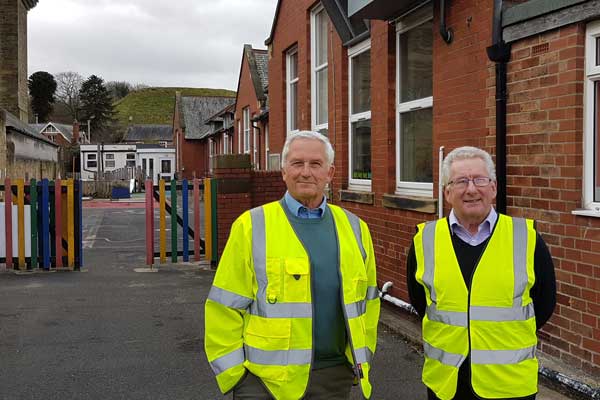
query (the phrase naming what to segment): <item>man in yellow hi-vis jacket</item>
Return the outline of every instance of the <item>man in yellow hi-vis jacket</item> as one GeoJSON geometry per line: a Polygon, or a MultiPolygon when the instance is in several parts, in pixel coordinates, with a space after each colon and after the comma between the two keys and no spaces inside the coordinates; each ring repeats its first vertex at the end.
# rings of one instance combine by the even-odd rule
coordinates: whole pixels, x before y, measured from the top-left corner
{"type": "Polygon", "coordinates": [[[532,220],[507,216],[496,212],[492,205],[496,195],[496,176],[493,162],[488,152],[472,147],[460,147],[449,153],[443,163],[442,178],[445,196],[452,209],[449,217],[419,225],[407,261],[407,284],[412,304],[423,319],[422,326],[425,361],[421,378],[428,389],[428,400],[476,400],[487,399],[534,400],[537,392],[538,363],[535,353],[537,341],[536,331],[551,317],[556,301],[556,288],[554,270],[551,256],[532,220]]]}
{"type": "Polygon", "coordinates": [[[282,154],[282,175],[288,189],[283,199],[245,212],[234,222],[205,306],[205,350],[221,391],[225,393],[232,391],[234,399],[348,399],[353,383],[359,383],[365,398],[372,396],[369,375],[372,357],[375,350],[380,306],[372,241],[367,225],[352,213],[328,203],[323,193],[334,172],[332,146],[326,137],[316,132],[302,131],[288,136],[282,154]]]}

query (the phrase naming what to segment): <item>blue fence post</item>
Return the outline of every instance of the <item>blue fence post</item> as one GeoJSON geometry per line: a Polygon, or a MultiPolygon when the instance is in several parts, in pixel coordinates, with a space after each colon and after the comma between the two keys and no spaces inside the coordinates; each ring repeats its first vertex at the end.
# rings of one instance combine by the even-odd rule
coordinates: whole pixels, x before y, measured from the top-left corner
{"type": "Polygon", "coordinates": [[[43,179],[42,182],[41,210],[42,222],[42,228],[41,237],[43,257],[43,268],[47,271],[50,267],[50,242],[49,219],[49,183],[48,179],[43,179]]]}
{"type": "Polygon", "coordinates": [[[75,232],[77,237],[76,244],[76,248],[75,269],[78,270],[83,266],[83,238],[82,215],[82,199],[83,189],[82,180],[77,180],[75,186],[76,196],[75,200],[76,224],[77,224],[75,232]]]}

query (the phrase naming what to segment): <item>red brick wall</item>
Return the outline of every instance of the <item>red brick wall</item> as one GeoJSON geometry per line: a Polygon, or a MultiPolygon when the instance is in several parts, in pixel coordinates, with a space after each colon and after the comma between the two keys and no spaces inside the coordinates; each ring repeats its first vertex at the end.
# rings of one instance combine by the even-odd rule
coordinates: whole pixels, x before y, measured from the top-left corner
{"type": "MultiPolygon", "coordinates": [[[[542,351],[558,357],[570,364],[598,376],[600,371],[600,218],[577,216],[570,213],[581,206],[583,168],[583,101],[585,24],[575,24],[526,39],[513,45],[511,61],[508,67],[508,167],[508,214],[536,219],[538,228],[549,247],[555,263],[558,293],[558,304],[553,317],[543,330],[545,340],[542,344],[542,351]]],[[[493,107],[493,79],[490,78],[490,107],[493,107]]]]}
{"type": "Polygon", "coordinates": [[[252,206],[255,207],[265,204],[269,202],[281,199],[286,191],[286,186],[280,171],[255,171],[252,175],[252,206]]]}
{"type": "Polygon", "coordinates": [[[202,178],[208,176],[208,152],[207,141],[191,140],[183,139],[183,145],[181,149],[180,148],[181,154],[183,171],[180,176],[183,178],[190,179],[194,177],[194,173],[197,178],[202,178]]]}

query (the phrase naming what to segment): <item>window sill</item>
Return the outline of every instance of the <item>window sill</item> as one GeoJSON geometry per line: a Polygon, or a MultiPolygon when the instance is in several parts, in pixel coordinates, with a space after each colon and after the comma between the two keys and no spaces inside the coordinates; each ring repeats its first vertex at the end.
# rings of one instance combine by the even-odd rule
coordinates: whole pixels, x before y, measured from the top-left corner
{"type": "Polygon", "coordinates": [[[394,209],[410,210],[430,214],[435,214],[437,211],[438,200],[437,199],[422,197],[417,197],[402,195],[388,194],[384,194],[382,203],[384,207],[394,209]]]}
{"type": "Polygon", "coordinates": [[[374,193],[372,192],[352,190],[339,190],[340,197],[340,201],[353,202],[357,203],[373,205],[374,203],[374,193]]]}
{"type": "Polygon", "coordinates": [[[576,209],[571,212],[573,215],[584,216],[600,218],[600,211],[588,209],[576,209]]]}

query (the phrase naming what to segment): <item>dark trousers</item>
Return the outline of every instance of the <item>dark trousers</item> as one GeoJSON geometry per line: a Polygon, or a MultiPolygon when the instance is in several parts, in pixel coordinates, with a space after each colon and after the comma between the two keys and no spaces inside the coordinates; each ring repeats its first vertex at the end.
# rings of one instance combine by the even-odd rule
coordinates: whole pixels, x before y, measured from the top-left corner
{"type": "MultiPolygon", "coordinates": [[[[321,369],[311,371],[309,386],[303,399],[318,400],[348,400],[349,398],[354,378],[354,375],[350,367],[346,365],[342,365],[321,369]]],[[[246,376],[233,390],[233,400],[272,400],[273,398],[259,379],[254,375],[248,372],[246,376]]]]}

